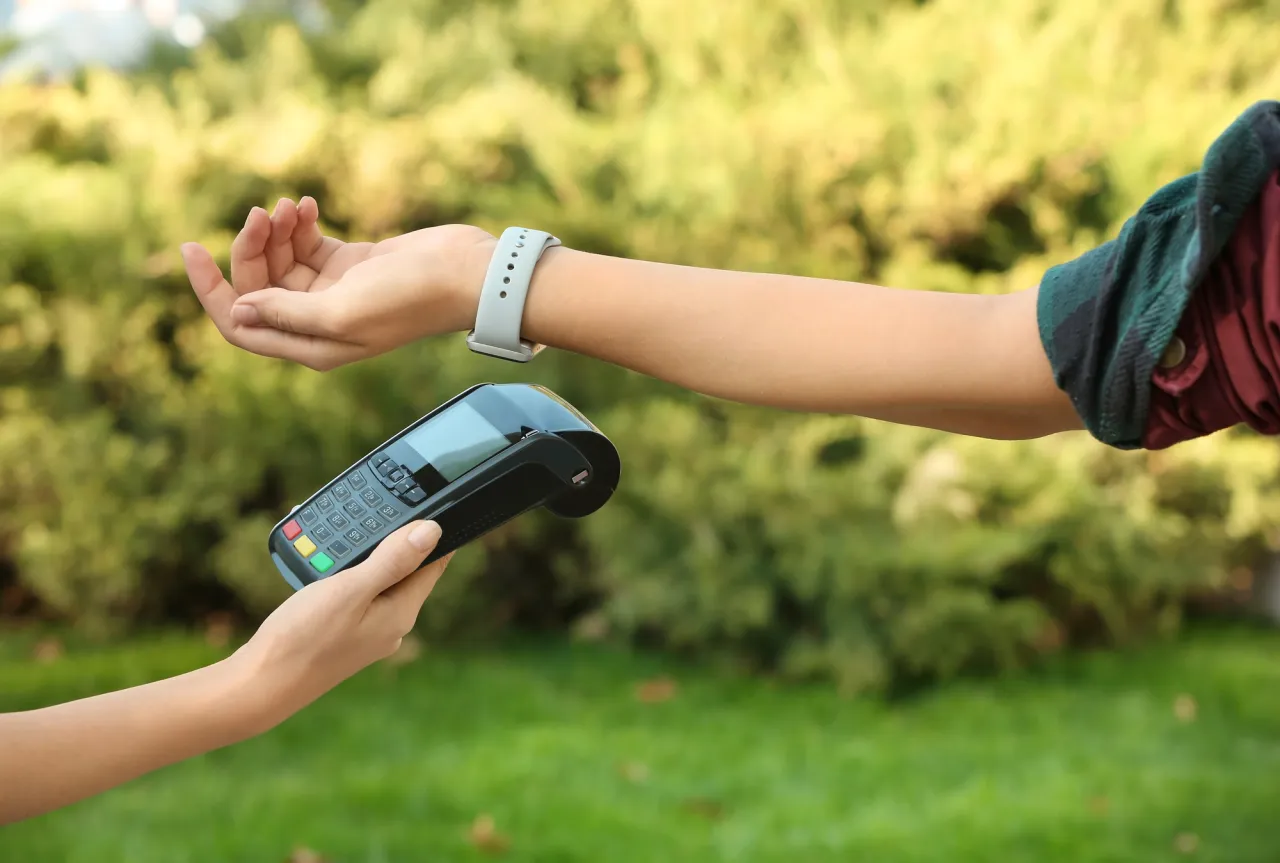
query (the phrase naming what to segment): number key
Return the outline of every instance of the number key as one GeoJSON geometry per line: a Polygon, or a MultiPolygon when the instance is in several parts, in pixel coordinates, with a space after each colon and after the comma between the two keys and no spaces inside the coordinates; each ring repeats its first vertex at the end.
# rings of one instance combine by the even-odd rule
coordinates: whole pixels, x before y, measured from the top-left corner
{"type": "Polygon", "coordinates": [[[366,538],[362,532],[355,528],[350,528],[344,535],[345,539],[354,546],[361,544],[366,538]]]}
{"type": "Polygon", "coordinates": [[[362,520],[361,525],[372,534],[380,531],[383,526],[382,522],[371,515],[362,520]]]}
{"type": "Polygon", "coordinates": [[[348,520],[339,513],[333,513],[327,519],[330,524],[336,529],[340,530],[344,528],[349,524],[348,520]]]}
{"type": "Polygon", "coordinates": [[[348,478],[348,481],[352,489],[358,490],[366,485],[366,480],[362,472],[356,471],[351,474],[348,478]]]}
{"type": "Polygon", "coordinates": [[[398,510],[388,503],[380,507],[378,511],[383,516],[388,519],[393,519],[399,514],[398,510]]]}
{"type": "Polygon", "coordinates": [[[359,494],[369,507],[377,507],[381,502],[381,497],[371,488],[367,488],[359,494]]]}
{"type": "Polygon", "coordinates": [[[342,482],[338,482],[333,488],[333,494],[339,501],[347,499],[351,493],[346,484],[342,482]]]}
{"type": "Polygon", "coordinates": [[[318,508],[322,511],[327,511],[332,508],[333,504],[332,498],[328,493],[321,495],[317,502],[318,508]]]}
{"type": "Polygon", "coordinates": [[[326,542],[332,537],[332,533],[327,527],[320,525],[312,529],[312,533],[316,539],[322,542],[326,542]]]}
{"type": "Polygon", "coordinates": [[[353,517],[359,517],[364,514],[364,510],[357,501],[352,500],[347,502],[344,506],[344,508],[349,515],[353,517]]]}

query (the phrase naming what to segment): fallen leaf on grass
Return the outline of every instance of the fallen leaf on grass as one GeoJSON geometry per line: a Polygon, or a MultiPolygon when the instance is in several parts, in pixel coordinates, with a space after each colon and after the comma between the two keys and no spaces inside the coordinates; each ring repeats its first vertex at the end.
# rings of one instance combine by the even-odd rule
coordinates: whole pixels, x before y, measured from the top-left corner
{"type": "Polygon", "coordinates": [[[676,683],[668,677],[659,677],[640,683],[636,689],[636,698],[643,703],[657,703],[664,702],[673,698],[676,692],[676,683]]]}
{"type": "Polygon", "coordinates": [[[296,847],[284,863],[329,863],[329,861],[318,853],[306,847],[296,847]]]}
{"type": "Polygon", "coordinates": [[[1196,718],[1197,712],[1197,703],[1193,697],[1186,694],[1178,696],[1175,700],[1174,705],[1174,713],[1177,719],[1183,722],[1191,722],[1196,718]]]}
{"type": "Polygon", "coordinates": [[[61,658],[64,653],[64,649],[61,641],[55,638],[45,638],[35,644],[32,650],[32,657],[38,664],[50,664],[61,658]]]}
{"type": "Polygon", "coordinates": [[[645,764],[637,762],[625,762],[617,766],[621,776],[632,783],[641,783],[647,780],[649,773],[649,768],[645,764]]]}
{"type": "Polygon", "coordinates": [[[692,798],[685,801],[681,806],[687,811],[700,816],[709,820],[718,820],[724,816],[724,806],[718,801],[707,798],[692,798]]]}
{"type": "Polygon", "coordinates": [[[1182,833],[1177,836],[1174,841],[1174,848],[1178,853],[1187,854],[1193,854],[1198,848],[1199,842],[1198,835],[1191,833],[1182,833]]]}
{"type": "Polygon", "coordinates": [[[473,846],[483,852],[498,855],[505,853],[509,847],[509,840],[503,835],[497,832],[494,820],[489,814],[480,814],[472,824],[469,833],[469,838],[473,846]]]}

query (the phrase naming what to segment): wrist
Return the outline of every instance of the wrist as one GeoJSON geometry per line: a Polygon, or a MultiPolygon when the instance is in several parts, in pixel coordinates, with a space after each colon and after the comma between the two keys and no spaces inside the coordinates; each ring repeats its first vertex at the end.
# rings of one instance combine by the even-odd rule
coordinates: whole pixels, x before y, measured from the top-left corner
{"type": "Polygon", "coordinates": [[[453,312],[450,330],[455,332],[473,329],[476,320],[482,290],[490,263],[498,243],[498,237],[487,235],[467,247],[461,261],[459,276],[452,287],[453,303],[453,312]]]}
{"type": "Polygon", "coordinates": [[[298,688],[279,673],[279,669],[247,644],[230,656],[214,665],[223,682],[221,689],[229,693],[225,703],[230,704],[232,729],[242,740],[264,733],[290,717],[297,710],[292,706],[292,693],[298,688]]]}
{"type": "Polygon", "coordinates": [[[575,259],[581,259],[586,254],[563,246],[549,248],[544,252],[531,278],[522,318],[521,336],[533,342],[555,348],[578,351],[582,346],[573,343],[572,339],[566,340],[566,328],[571,328],[571,322],[565,315],[566,310],[579,311],[575,301],[563,296],[573,281],[566,269],[575,259]]]}
{"type": "MultiPolygon", "coordinates": [[[[566,281],[565,267],[571,260],[584,254],[558,244],[543,249],[533,269],[521,316],[520,338],[547,346],[562,347],[554,341],[560,322],[556,310],[564,307],[564,298],[558,296],[564,288],[566,281]]],[[[452,289],[451,331],[467,331],[475,327],[485,282],[500,241],[498,237],[487,235],[483,239],[469,244],[464,253],[452,289]]]]}

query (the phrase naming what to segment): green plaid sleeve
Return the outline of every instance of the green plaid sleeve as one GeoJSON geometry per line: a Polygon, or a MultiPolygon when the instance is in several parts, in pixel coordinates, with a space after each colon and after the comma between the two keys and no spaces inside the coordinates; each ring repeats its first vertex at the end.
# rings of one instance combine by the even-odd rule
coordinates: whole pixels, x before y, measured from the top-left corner
{"type": "Polygon", "coordinates": [[[1088,431],[1101,442],[1120,449],[1140,449],[1150,404],[1151,379],[1158,361],[1172,337],[1189,300],[1231,238],[1242,215],[1260,193],[1266,180],[1280,165],[1280,101],[1262,101],[1245,110],[1211,145],[1197,173],[1183,177],[1158,190],[1123,226],[1117,238],[1045,273],[1039,290],[1038,315],[1040,336],[1058,386],[1067,393],[1088,431]]]}

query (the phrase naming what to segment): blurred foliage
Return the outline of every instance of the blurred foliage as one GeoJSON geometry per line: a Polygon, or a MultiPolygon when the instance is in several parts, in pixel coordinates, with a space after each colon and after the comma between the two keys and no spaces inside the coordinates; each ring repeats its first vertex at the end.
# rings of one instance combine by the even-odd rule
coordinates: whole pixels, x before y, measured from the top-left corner
{"type": "Polygon", "coordinates": [[[421,624],[434,633],[513,625],[563,624],[803,676],[829,676],[851,691],[1027,662],[1073,643],[1120,640],[1176,629],[1187,597],[1217,588],[1269,547],[1280,520],[1280,452],[1269,442],[1235,432],[1156,454],[1111,452],[1078,434],[1016,444],[972,440],[850,418],[792,415],[721,404],[579,358],[546,354],[527,370],[470,355],[457,337],[411,346],[394,355],[324,375],[231,350],[203,318],[180,269],[179,243],[198,238],[223,256],[251,206],[312,193],[332,233],[361,240],[439,223],[540,224],[581,249],[697,265],[791,272],[934,290],[1000,292],[1033,285],[1045,268],[1105,240],[1156,187],[1196,168],[1206,146],[1248,103],[1277,93],[1274,4],[1241,0],[993,0],[979,12],[962,0],[692,4],[661,0],[375,0],[337,6],[341,28],[315,36],[264,18],[237,21],[189,57],[168,52],[136,76],[90,70],[72,85],[0,87],[0,556],[43,605],[91,629],[236,605],[261,614],[287,592],[265,558],[266,531],[291,505],[406,422],[473,382],[530,376],[579,404],[622,447],[625,477],[616,501],[580,525],[526,517],[460,556],[421,624]]]}

